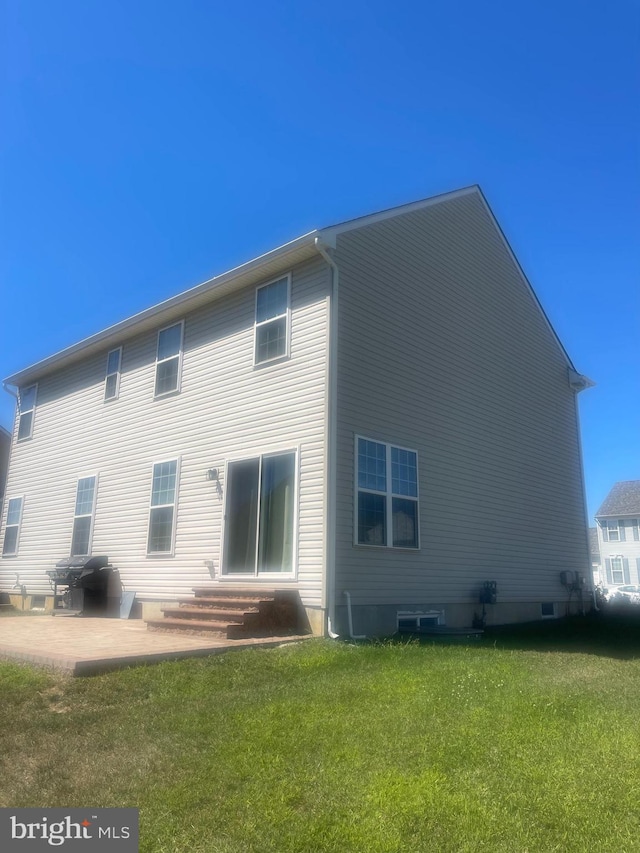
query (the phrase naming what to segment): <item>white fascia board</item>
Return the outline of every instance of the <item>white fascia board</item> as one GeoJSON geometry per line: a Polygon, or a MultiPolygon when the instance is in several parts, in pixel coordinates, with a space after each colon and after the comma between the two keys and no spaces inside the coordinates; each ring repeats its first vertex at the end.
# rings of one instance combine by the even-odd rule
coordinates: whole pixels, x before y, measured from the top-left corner
{"type": "Polygon", "coordinates": [[[289,258],[295,262],[295,254],[308,247],[314,252],[315,241],[318,231],[312,231],[224,273],[217,276],[111,326],[26,368],[11,375],[4,380],[4,385],[17,386],[33,381],[39,376],[48,372],[88,350],[95,351],[98,347],[118,344],[138,327],[148,326],[150,322],[161,324],[164,318],[174,316],[177,309],[183,309],[183,313],[187,313],[200,296],[213,294],[227,284],[232,289],[235,283],[239,288],[246,283],[245,279],[253,274],[259,273],[260,269],[274,263],[286,266],[289,258]]]}

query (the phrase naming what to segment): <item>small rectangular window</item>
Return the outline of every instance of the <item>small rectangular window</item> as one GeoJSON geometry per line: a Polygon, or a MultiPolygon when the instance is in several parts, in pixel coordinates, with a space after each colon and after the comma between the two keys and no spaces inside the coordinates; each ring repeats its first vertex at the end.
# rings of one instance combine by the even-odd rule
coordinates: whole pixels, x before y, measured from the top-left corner
{"type": "Polygon", "coordinates": [[[541,614],[542,618],[551,618],[555,617],[555,606],[554,602],[541,602],[541,614]]]}
{"type": "Polygon", "coordinates": [[[37,394],[37,384],[35,384],[19,390],[18,403],[19,414],[18,441],[28,439],[32,436],[37,394]]]}
{"type": "Polygon", "coordinates": [[[94,514],[96,490],[96,476],[90,476],[78,480],[77,487],[71,550],[71,556],[88,556],[91,552],[91,538],[94,514]]]}
{"type": "Polygon", "coordinates": [[[618,522],[614,521],[608,521],[604,523],[608,533],[608,541],[620,541],[620,536],[618,522]]]}
{"type": "Polygon", "coordinates": [[[147,550],[148,554],[161,554],[171,553],[173,549],[177,487],[178,464],[177,459],[154,464],[153,468],[152,487],[147,550]]]}
{"type": "Polygon", "coordinates": [[[183,341],[183,321],[158,331],[155,388],[155,396],[157,397],[179,391],[183,341]]]}
{"type": "Polygon", "coordinates": [[[290,278],[287,276],[278,280],[256,288],[255,336],[255,363],[259,364],[281,358],[288,355],[289,320],[290,286],[290,278]]]}
{"type": "Polygon", "coordinates": [[[7,516],[5,528],[5,532],[2,552],[3,556],[15,556],[18,552],[20,526],[22,517],[23,497],[9,499],[7,509],[7,516]]]}
{"type": "Polygon", "coordinates": [[[121,367],[122,347],[108,352],[104,390],[104,400],[106,401],[118,398],[119,391],[121,367]]]}
{"type": "Polygon", "coordinates": [[[358,437],[356,447],[357,517],[357,527],[356,544],[404,548],[419,548],[417,455],[414,451],[358,437]]]}

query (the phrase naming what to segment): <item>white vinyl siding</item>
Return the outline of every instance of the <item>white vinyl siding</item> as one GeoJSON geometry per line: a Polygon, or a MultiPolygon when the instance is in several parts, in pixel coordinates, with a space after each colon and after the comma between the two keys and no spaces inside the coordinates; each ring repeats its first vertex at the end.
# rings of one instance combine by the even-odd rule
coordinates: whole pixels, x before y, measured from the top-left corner
{"type": "Polygon", "coordinates": [[[122,354],[122,346],[109,352],[107,358],[106,374],[105,378],[104,397],[105,401],[117,399],[119,392],[122,354]]]}
{"type": "Polygon", "coordinates": [[[8,499],[7,508],[7,515],[2,552],[3,556],[14,556],[18,554],[20,527],[22,518],[23,498],[21,497],[8,499]]]}
{"type": "Polygon", "coordinates": [[[19,390],[18,411],[19,409],[18,441],[26,440],[32,437],[37,395],[37,383],[19,390]]]}
{"type": "Polygon", "coordinates": [[[70,518],[75,499],[78,473],[99,471],[99,500],[93,529],[92,552],[106,555],[119,570],[124,584],[140,597],[167,600],[192,595],[193,587],[221,578],[222,537],[226,460],[259,455],[270,449],[298,447],[296,574],[286,580],[299,590],[305,606],[321,606],[324,551],[324,496],[329,268],[320,256],[293,268],[291,286],[291,358],[270,364],[267,370],[255,370],[253,353],[256,285],[285,271],[254,272],[241,289],[217,298],[185,316],[181,393],[166,395],[149,404],[154,385],[158,325],[151,324],[125,341],[126,389],[116,405],[104,405],[105,347],[42,379],[38,388],[38,442],[17,443],[13,448],[7,495],[24,494],[29,525],[22,524],[19,556],[8,559],[0,583],[12,586],[18,569],[30,591],[48,593],[47,568],[70,553],[72,532],[70,518]],[[154,462],[181,458],[173,556],[147,554],[152,472],[154,462]],[[218,480],[207,480],[206,472],[213,467],[220,471],[218,480]]]}
{"type": "Polygon", "coordinates": [[[286,276],[256,288],[255,332],[254,355],[256,365],[280,359],[287,356],[289,352],[290,276],[286,276]]]}
{"type": "Polygon", "coordinates": [[[419,548],[417,455],[414,451],[356,436],[356,491],[357,495],[355,540],[357,545],[384,546],[399,548],[419,548]]]}
{"type": "Polygon", "coordinates": [[[97,476],[91,476],[78,479],[71,547],[71,556],[85,556],[91,554],[91,538],[95,508],[97,476]]]}
{"type": "Polygon", "coordinates": [[[177,459],[154,464],[153,468],[147,554],[172,554],[173,548],[175,527],[179,464],[177,459]]]}
{"type": "Polygon", "coordinates": [[[480,198],[473,193],[338,235],[334,257],[340,274],[337,453],[336,602],[344,603],[343,591],[349,591],[355,605],[428,605],[477,603],[477,589],[488,579],[497,581],[502,603],[554,601],[561,592],[558,577],[563,569],[585,573],[588,558],[575,401],[567,379],[568,362],[480,198]],[[388,547],[367,548],[354,545],[354,434],[413,448],[419,458],[420,548],[392,555],[388,547]]]}
{"type": "Polygon", "coordinates": [[[156,363],[155,390],[155,398],[180,391],[184,323],[182,321],[171,326],[161,329],[158,333],[156,363]]]}

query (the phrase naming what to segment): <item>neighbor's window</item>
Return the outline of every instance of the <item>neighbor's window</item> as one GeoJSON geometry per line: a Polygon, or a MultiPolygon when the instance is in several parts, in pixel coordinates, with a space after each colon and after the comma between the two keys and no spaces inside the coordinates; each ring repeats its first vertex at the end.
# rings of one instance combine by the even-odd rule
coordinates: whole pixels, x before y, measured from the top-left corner
{"type": "Polygon", "coordinates": [[[296,453],[289,452],[235,461],[228,463],[225,506],[225,573],[232,574],[291,573],[293,568],[295,485],[296,453]]]}
{"type": "Polygon", "coordinates": [[[108,352],[104,392],[104,400],[106,401],[118,398],[119,391],[122,351],[121,347],[108,352]]]}
{"type": "Polygon", "coordinates": [[[183,329],[183,321],[158,331],[155,389],[155,397],[178,391],[180,382],[180,371],[182,355],[183,329]]]}
{"type": "Polygon", "coordinates": [[[3,556],[15,556],[18,552],[18,544],[22,513],[23,501],[22,497],[13,498],[8,501],[6,525],[2,552],[3,556]]]}
{"type": "Polygon", "coordinates": [[[96,476],[91,476],[78,479],[71,549],[71,556],[85,556],[91,553],[91,536],[93,525],[96,489],[96,476]]]}
{"type": "Polygon", "coordinates": [[[624,520],[608,520],[602,522],[603,536],[603,541],[625,541],[625,535],[624,520]]]}
{"type": "Polygon", "coordinates": [[[408,548],[419,548],[418,525],[418,499],[417,452],[388,444],[357,437],[356,445],[357,520],[356,544],[408,548]]]}
{"type": "Polygon", "coordinates": [[[36,403],[37,389],[37,384],[35,384],[19,390],[18,402],[19,414],[18,441],[25,439],[31,438],[33,430],[33,423],[36,403]]]}
{"type": "Polygon", "coordinates": [[[153,469],[152,487],[147,550],[149,554],[171,553],[173,549],[177,487],[177,478],[178,464],[177,459],[154,464],[153,469]]]}
{"type": "Polygon", "coordinates": [[[541,602],[541,618],[551,618],[555,617],[555,606],[554,602],[541,602]]]}
{"type": "Polygon", "coordinates": [[[256,293],[255,340],[255,363],[258,364],[286,356],[288,352],[288,337],[290,290],[290,278],[287,276],[276,281],[257,288],[256,293]]]}
{"type": "Polygon", "coordinates": [[[611,558],[611,562],[612,584],[622,584],[625,582],[624,577],[624,565],[622,556],[616,556],[611,558]]]}

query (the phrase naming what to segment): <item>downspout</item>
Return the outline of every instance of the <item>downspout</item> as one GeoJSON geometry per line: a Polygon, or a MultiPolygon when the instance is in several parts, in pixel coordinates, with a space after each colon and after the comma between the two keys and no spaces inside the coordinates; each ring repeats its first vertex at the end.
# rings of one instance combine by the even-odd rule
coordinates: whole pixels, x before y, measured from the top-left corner
{"type": "Polygon", "coordinates": [[[338,343],[337,338],[339,279],[339,270],[321,237],[315,237],[316,249],[331,269],[331,282],[328,337],[328,368],[327,419],[327,471],[325,496],[326,504],[325,551],[326,576],[325,581],[325,599],[324,603],[328,613],[327,630],[328,636],[336,640],[339,635],[334,631],[335,621],[335,603],[336,559],[335,530],[336,500],[337,489],[336,482],[337,455],[336,450],[337,424],[337,355],[338,343]]]}
{"type": "MultiPolygon", "coordinates": [[[[585,521],[588,570],[588,576],[595,612],[600,610],[597,603],[596,592],[593,583],[593,573],[591,567],[589,533],[589,521],[583,459],[579,409],[578,404],[578,394],[582,391],[595,386],[596,383],[569,367],[568,375],[570,386],[574,393],[574,408],[577,445],[579,461],[580,475],[585,521]]],[[[581,609],[584,616],[584,602],[581,609]]]]}
{"type": "Polygon", "coordinates": [[[355,635],[353,631],[352,607],[351,602],[351,597],[350,592],[345,590],[344,593],[347,599],[348,619],[349,633],[350,639],[357,640],[366,639],[366,635],[355,635]]]}

